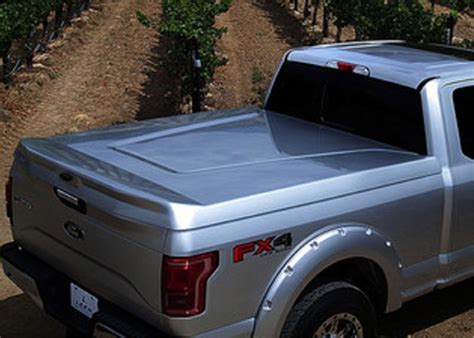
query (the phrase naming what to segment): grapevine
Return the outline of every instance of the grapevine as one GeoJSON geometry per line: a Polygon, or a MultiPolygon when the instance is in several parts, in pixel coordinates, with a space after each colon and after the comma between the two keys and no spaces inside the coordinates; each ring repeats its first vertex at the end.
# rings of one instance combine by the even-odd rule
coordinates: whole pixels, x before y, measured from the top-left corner
{"type": "Polygon", "coordinates": [[[32,53],[38,48],[32,48],[30,38],[41,23],[43,25],[43,29],[46,33],[48,24],[48,15],[55,10],[56,14],[53,31],[51,38],[58,36],[58,31],[64,24],[64,20],[69,20],[71,16],[62,18],[63,6],[67,6],[68,12],[73,16],[73,9],[76,9],[76,14],[89,5],[89,0],[6,0],[0,3],[0,56],[3,61],[3,76],[4,82],[8,83],[14,69],[10,69],[12,62],[10,53],[11,46],[15,40],[24,41],[24,52],[14,64],[21,64],[24,60],[32,59],[32,53]]]}
{"type": "Polygon", "coordinates": [[[138,12],[138,17],[143,24],[156,28],[162,34],[168,38],[170,47],[167,54],[162,59],[166,69],[180,81],[182,97],[193,96],[193,104],[197,101],[201,101],[202,97],[213,77],[215,68],[226,63],[226,59],[218,56],[215,50],[216,43],[225,31],[225,28],[215,28],[215,17],[229,9],[231,4],[231,0],[163,0],[163,15],[160,21],[153,20],[138,12]]]}
{"type": "Polygon", "coordinates": [[[458,16],[458,12],[474,9],[474,0],[445,0],[431,1],[432,5],[436,2],[447,6],[452,9],[450,14],[436,14],[430,7],[426,8],[421,0],[306,0],[299,2],[295,0],[283,0],[292,9],[302,12],[302,19],[306,21],[312,11],[311,25],[322,25],[321,33],[323,37],[328,37],[328,19],[331,18],[337,28],[336,40],[340,42],[342,29],[351,25],[355,31],[357,40],[372,39],[401,39],[413,42],[429,43],[427,42],[442,43],[446,42],[446,33],[450,20],[455,22],[458,16]],[[323,12],[323,23],[317,23],[317,15],[320,4],[323,12]]]}

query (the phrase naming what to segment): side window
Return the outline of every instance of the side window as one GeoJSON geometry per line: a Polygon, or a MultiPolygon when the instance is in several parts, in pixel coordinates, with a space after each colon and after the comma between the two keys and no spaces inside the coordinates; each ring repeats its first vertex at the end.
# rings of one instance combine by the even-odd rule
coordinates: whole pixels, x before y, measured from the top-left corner
{"type": "Polygon", "coordinates": [[[454,91],[453,96],[454,105],[456,113],[458,127],[460,135],[460,139],[463,153],[469,158],[474,159],[474,86],[461,88],[454,91]]]}

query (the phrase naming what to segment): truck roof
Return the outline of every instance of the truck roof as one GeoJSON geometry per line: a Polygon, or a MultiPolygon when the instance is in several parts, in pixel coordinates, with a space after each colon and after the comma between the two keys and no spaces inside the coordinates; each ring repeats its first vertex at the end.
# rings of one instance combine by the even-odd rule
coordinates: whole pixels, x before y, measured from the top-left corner
{"type": "Polygon", "coordinates": [[[392,82],[413,88],[417,88],[426,81],[430,79],[450,76],[463,73],[469,78],[474,78],[474,51],[461,48],[431,44],[410,44],[404,41],[392,40],[385,40],[381,41],[370,41],[323,45],[293,49],[287,56],[287,60],[324,66],[331,61],[345,62],[368,67],[371,77],[392,82]]]}

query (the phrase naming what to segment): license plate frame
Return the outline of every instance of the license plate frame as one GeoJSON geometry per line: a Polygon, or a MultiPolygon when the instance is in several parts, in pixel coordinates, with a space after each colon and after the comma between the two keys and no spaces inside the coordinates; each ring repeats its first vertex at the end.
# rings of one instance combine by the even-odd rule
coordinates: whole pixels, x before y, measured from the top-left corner
{"type": "Polygon", "coordinates": [[[71,307],[82,314],[90,319],[94,316],[93,315],[99,311],[99,302],[98,298],[83,289],[74,283],[70,283],[70,303],[71,307]]]}

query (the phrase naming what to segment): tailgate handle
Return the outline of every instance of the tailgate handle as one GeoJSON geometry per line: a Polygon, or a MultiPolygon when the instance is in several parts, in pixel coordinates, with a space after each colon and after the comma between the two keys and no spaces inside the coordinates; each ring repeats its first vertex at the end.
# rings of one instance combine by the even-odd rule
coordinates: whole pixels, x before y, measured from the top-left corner
{"type": "Polygon", "coordinates": [[[84,214],[86,214],[86,206],[85,202],[81,199],[61,189],[56,187],[54,190],[56,195],[61,202],[67,206],[80,212],[84,214]]]}

